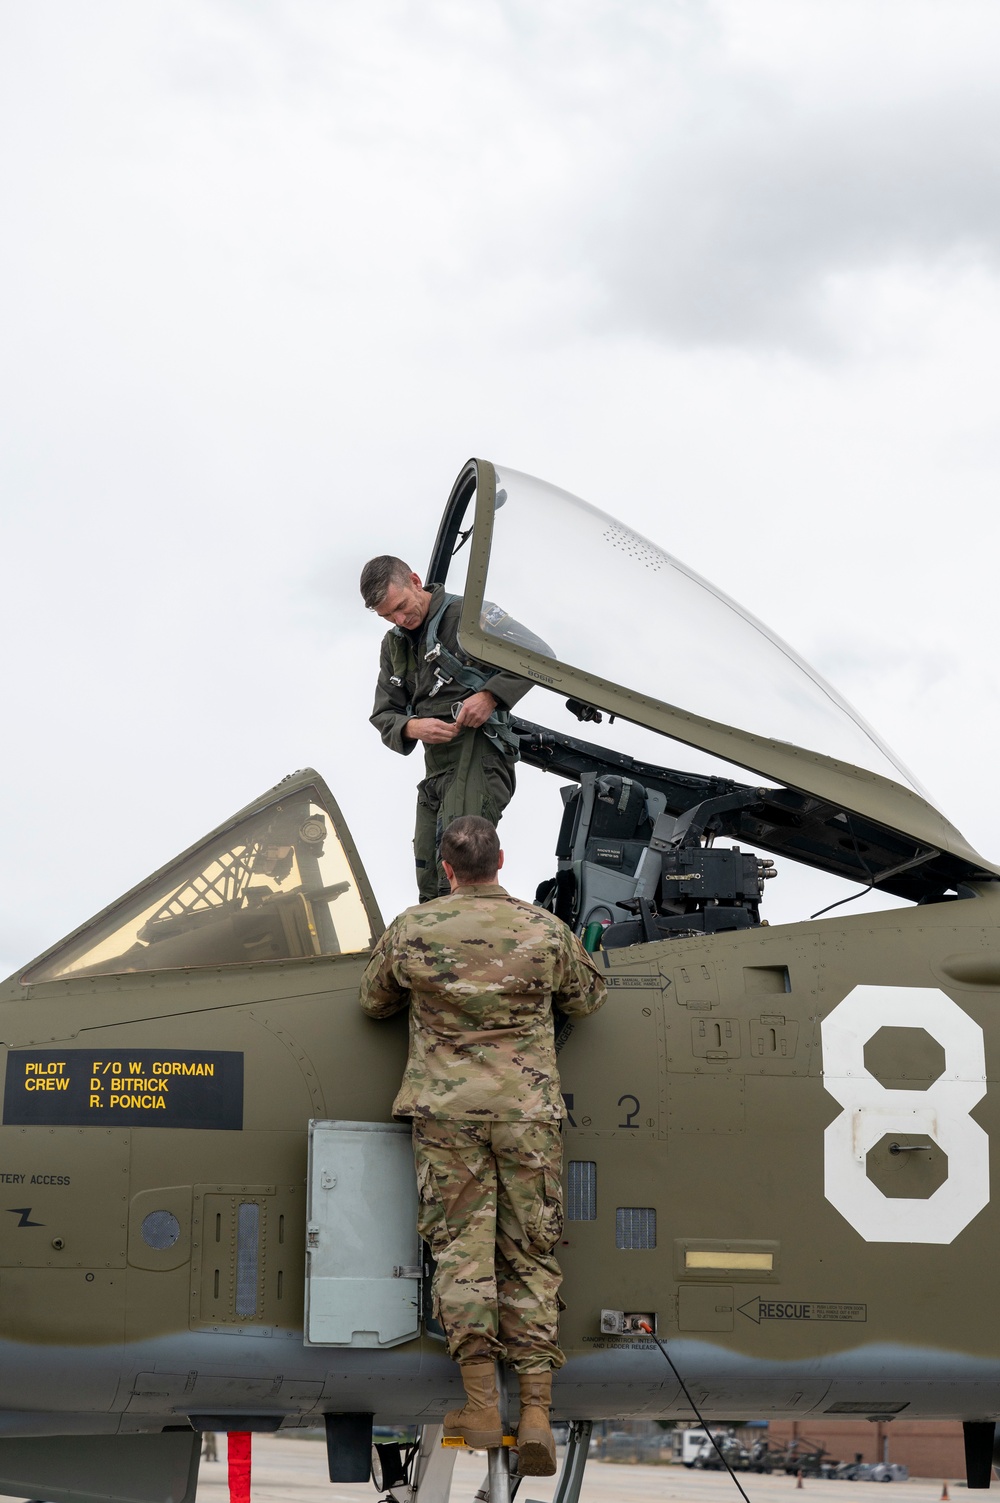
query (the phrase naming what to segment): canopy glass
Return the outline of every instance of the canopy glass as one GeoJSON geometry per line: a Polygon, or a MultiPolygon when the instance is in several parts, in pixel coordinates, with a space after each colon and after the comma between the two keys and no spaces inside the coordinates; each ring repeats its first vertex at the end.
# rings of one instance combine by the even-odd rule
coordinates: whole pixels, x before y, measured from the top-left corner
{"type": "Polygon", "coordinates": [[[921,792],[920,786],[901,761],[834,688],[753,615],[663,549],[591,505],[550,484],[505,467],[496,468],[497,498],[481,628],[488,636],[516,642],[519,622],[525,630],[523,645],[537,650],[540,637],[556,661],[697,716],[861,767],[921,792]]]}

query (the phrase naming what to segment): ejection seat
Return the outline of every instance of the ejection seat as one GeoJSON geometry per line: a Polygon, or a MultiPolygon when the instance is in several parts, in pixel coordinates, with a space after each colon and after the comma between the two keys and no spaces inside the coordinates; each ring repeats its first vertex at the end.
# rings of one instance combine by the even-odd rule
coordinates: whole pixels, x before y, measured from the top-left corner
{"type": "Polygon", "coordinates": [[[699,801],[681,813],[667,812],[666,796],[625,775],[588,771],[581,773],[579,786],[563,788],[564,812],[557,844],[557,875],[540,886],[535,898],[586,938],[587,926],[599,922],[604,949],[695,933],[714,933],[757,926],[764,881],[774,875],[774,862],[733,847],[713,847],[714,835],[724,827],[725,814],[759,803],[760,790],[732,788],[699,801]]]}
{"type": "Polygon", "coordinates": [[[556,849],[558,867],[556,876],[540,886],[537,899],[580,933],[591,923],[613,924],[624,916],[619,903],[633,900],[636,892],[636,868],[652,837],[655,821],[666,809],[666,797],[625,776],[584,771],[579,784],[561,788],[564,808],[556,849]]]}

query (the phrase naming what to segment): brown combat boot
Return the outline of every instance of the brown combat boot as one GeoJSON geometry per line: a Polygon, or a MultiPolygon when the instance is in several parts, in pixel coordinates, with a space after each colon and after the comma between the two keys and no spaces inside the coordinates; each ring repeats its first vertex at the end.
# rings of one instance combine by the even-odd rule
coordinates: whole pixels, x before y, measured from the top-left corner
{"type": "Polygon", "coordinates": [[[549,1421],[552,1373],[519,1374],[520,1398],[520,1414],[517,1437],[518,1459],[518,1470],[521,1476],[541,1477],[554,1475],[557,1469],[555,1444],[549,1421]]]}
{"type": "Polygon", "coordinates": [[[460,1409],[447,1412],[444,1417],[444,1436],[451,1439],[460,1438],[472,1449],[494,1448],[502,1445],[503,1431],[499,1408],[499,1394],[497,1389],[495,1365],[492,1360],[479,1359],[460,1364],[460,1371],[467,1398],[466,1404],[460,1409]]]}

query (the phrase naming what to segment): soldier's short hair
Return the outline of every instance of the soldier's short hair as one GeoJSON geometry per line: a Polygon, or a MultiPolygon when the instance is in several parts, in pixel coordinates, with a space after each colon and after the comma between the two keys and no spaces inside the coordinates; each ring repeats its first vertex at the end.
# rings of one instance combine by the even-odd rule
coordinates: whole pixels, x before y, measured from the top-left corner
{"type": "Polygon", "coordinates": [[[496,828],[486,819],[478,816],[466,815],[454,819],[444,831],[440,845],[440,858],[449,863],[460,883],[488,882],[496,876],[499,864],[500,844],[496,828]]]}
{"type": "Polygon", "coordinates": [[[367,609],[374,610],[381,604],[391,584],[402,585],[408,584],[412,571],[409,565],[398,557],[387,555],[380,555],[368,561],[361,572],[360,581],[360,589],[364,604],[367,609]]]}

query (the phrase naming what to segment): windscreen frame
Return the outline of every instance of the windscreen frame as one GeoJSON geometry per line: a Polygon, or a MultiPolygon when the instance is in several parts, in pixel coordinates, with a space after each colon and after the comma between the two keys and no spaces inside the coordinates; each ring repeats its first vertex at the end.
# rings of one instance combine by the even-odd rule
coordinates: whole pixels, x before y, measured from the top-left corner
{"type": "MultiPolygon", "coordinates": [[[[446,505],[432,551],[424,584],[429,589],[436,584],[445,584],[452,560],[456,552],[456,544],[470,503],[477,491],[479,461],[471,458],[463,468],[455,482],[446,505]]],[[[474,517],[473,532],[479,517],[474,517]]],[[[493,508],[491,504],[490,517],[492,522],[493,508]]],[[[494,471],[494,495],[495,491],[495,475],[494,471]]]]}

